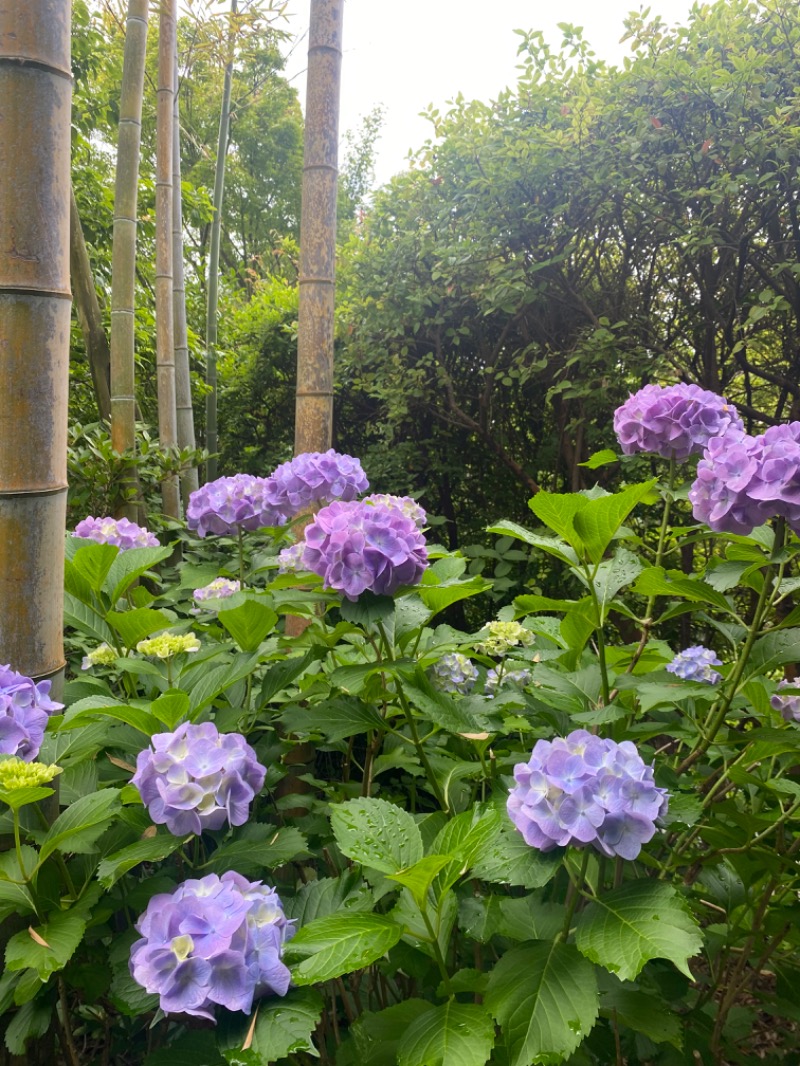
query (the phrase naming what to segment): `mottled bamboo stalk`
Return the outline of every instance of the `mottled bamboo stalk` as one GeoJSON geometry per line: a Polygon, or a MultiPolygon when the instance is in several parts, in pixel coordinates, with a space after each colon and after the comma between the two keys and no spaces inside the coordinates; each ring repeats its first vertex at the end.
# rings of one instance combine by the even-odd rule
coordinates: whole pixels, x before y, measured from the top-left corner
{"type": "Polygon", "coordinates": [[[75,305],[83,337],[97,403],[100,420],[110,424],[111,416],[110,377],[110,349],[81,223],[74,188],[70,188],[70,272],[75,305]]]}
{"type": "MultiPolygon", "coordinates": [[[[173,120],[177,18],[177,0],[160,0],[158,64],[156,165],[156,275],[155,280],[158,408],[159,437],[162,448],[171,449],[177,446],[177,428],[173,301],[172,207],[173,189],[173,120]]],[[[162,480],[162,508],[165,515],[175,519],[181,518],[178,475],[172,474],[162,480]]]]}
{"type": "MultiPolygon", "coordinates": [[[[129,0],[123,61],[115,186],[112,252],[112,282],[110,338],[111,360],[111,437],[115,452],[133,454],[136,446],[135,354],[135,299],[138,187],[141,135],[141,122],[149,7],[149,0],[129,0]]],[[[125,497],[116,510],[134,521],[138,516],[136,473],[133,466],[123,483],[125,497]]]]}
{"type": "MultiPolygon", "coordinates": [[[[176,406],[178,446],[182,449],[194,449],[196,445],[192,396],[186,311],[183,236],[181,174],[178,67],[176,54],[175,75],[175,90],[173,116],[173,217],[172,221],[173,273],[173,302],[176,406]]],[[[198,488],[198,467],[192,466],[182,473],[180,480],[181,498],[185,511],[190,494],[198,488]]]]}
{"type": "Polygon", "coordinates": [[[344,0],[311,0],[301,215],[295,444],[295,453],[327,450],[332,444],[336,207],[337,194],[339,105],[342,52],[342,28],[344,0]]]}
{"type": "Polygon", "coordinates": [[[0,662],[37,679],[54,677],[58,684],[63,668],[63,573],[66,490],[67,393],[71,305],[69,263],[70,211],[70,0],[29,0],[0,5],[0,175],[0,310],[0,608],[0,662]]]}
{"type": "Polygon", "coordinates": [[[206,422],[205,445],[211,455],[206,464],[206,481],[216,480],[218,466],[215,454],[218,450],[217,385],[217,364],[216,349],[218,332],[217,327],[219,271],[222,211],[224,194],[225,164],[229,139],[230,107],[233,65],[234,37],[233,17],[237,14],[237,0],[231,0],[231,29],[229,35],[229,53],[225,67],[220,117],[213,197],[214,211],[210,238],[207,295],[206,338],[206,383],[208,387],[205,406],[206,422]]]}

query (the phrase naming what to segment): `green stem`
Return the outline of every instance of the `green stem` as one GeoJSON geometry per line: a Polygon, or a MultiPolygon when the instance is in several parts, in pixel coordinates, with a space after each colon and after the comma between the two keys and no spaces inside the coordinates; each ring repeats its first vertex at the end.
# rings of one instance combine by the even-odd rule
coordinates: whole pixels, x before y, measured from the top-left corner
{"type": "Polygon", "coordinates": [[[430,942],[433,949],[436,963],[440,973],[445,990],[450,999],[454,995],[451,983],[445,960],[442,954],[437,935],[428,916],[426,907],[420,907],[420,912],[429,934],[430,942]]]}
{"type": "Polygon", "coordinates": [[[238,528],[238,545],[239,573],[240,587],[244,589],[245,583],[245,572],[244,549],[244,534],[240,525],[238,528]]]}
{"type": "Polygon", "coordinates": [[[573,917],[577,906],[578,901],[581,897],[590,855],[588,848],[584,848],[582,857],[581,866],[577,881],[573,880],[567,866],[567,871],[570,877],[572,891],[569,898],[565,920],[561,931],[558,935],[558,939],[564,941],[568,939],[573,917]]]}
{"type": "Polygon", "coordinates": [[[29,880],[25,867],[22,854],[21,847],[19,812],[15,808],[12,813],[13,815],[13,821],[15,848],[18,863],[23,880],[28,884],[29,880]]]}

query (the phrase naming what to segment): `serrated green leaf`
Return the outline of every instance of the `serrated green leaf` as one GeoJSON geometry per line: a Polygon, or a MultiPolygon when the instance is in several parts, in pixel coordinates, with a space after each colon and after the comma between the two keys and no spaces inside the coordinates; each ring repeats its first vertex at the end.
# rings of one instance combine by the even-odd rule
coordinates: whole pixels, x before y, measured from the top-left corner
{"type": "Polygon", "coordinates": [[[9,1024],[5,1034],[5,1043],[10,1054],[25,1057],[27,1040],[43,1036],[48,1030],[50,1026],[52,1013],[52,1002],[47,999],[37,999],[26,1003],[17,1011],[9,1024]]]}
{"type": "Polygon", "coordinates": [[[434,687],[421,669],[417,669],[412,676],[404,679],[403,688],[406,695],[414,706],[423,716],[448,733],[461,735],[498,731],[499,723],[492,718],[493,708],[487,704],[485,712],[481,706],[476,709],[474,704],[469,705],[434,687]]]}
{"type": "Polygon", "coordinates": [[[412,866],[395,874],[387,874],[388,878],[408,888],[420,908],[424,908],[429,890],[440,871],[452,862],[452,855],[429,855],[424,857],[412,866]]]}
{"type": "Polygon", "coordinates": [[[103,587],[106,577],[120,550],[116,545],[89,542],[75,552],[71,560],[65,560],[65,569],[71,567],[85,580],[94,592],[99,592],[103,587]]]}
{"type": "Polygon", "coordinates": [[[172,549],[168,547],[151,547],[149,548],[133,548],[120,552],[110,568],[105,585],[105,590],[110,596],[111,603],[116,604],[134,582],[158,563],[167,559],[172,553],[172,549]]]}
{"type": "MultiPolygon", "coordinates": [[[[312,1038],[324,1006],[320,993],[315,988],[290,989],[286,996],[263,999],[254,1005],[254,1018],[234,1014],[221,1028],[219,1043],[227,1063],[261,1066],[268,1066],[280,1060],[302,1052],[318,1057],[312,1038]],[[243,1047],[249,1033],[251,1041],[247,1049],[243,1047]]],[[[201,1066],[196,1059],[193,1066],[201,1066]]]]}
{"type": "Polygon", "coordinates": [[[279,718],[288,732],[294,734],[320,733],[332,742],[374,730],[385,729],[385,723],[375,708],[369,704],[355,700],[335,699],[317,705],[287,708],[279,718]]]}
{"type": "Polygon", "coordinates": [[[287,959],[303,958],[290,966],[294,983],[302,986],[328,980],[362,968],[377,960],[399,941],[403,928],[389,918],[381,915],[352,913],[333,915],[319,919],[301,928],[285,949],[287,959]]]}
{"type": "Polygon", "coordinates": [[[96,640],[98,644],[106,643],[114,647],[116,638],[114,632],[98,612],[67,590],[64,594],[64,620],[65,626],[77,629],[96,640]]]}
{"type": "Polygon", "coordinates": [[[127,872],[143,862],[159,862],[166,858],[181,846],[184,839],[166,833],[139,840],[115,852],[100,862],[97,872],[98,879],[105,889],[109,889],[127,872]]]}
{"type": "Polygon", "coordinates": [[[454,581],[439,585],[419,585],[416,590],[418,597],[428,609],[432,617],[455,603],[488,591],[492,587],[492,583],[478,574],[463,581],[454,581]]]}
{"type": "Polygon", "coordinates": [[[687,960],[702,949],[702,936],[696,924],[672,886],[656,881],[643,879],[631,882],[596,899],[580,914],[576,924],[575,943],[582,954],[624,980],[633,980],[648,961],[655,958],[669,959],[686,977],[692,977],[687,960]]]}
{"type": "Polygon", "coordinates": [[[238,681],[242,680],[252,672],[259,660],[259,656],[255,654],[237,654],[229,664],[214,668],[200,675],[198,682],[192,685],[189,694],[191,717],[201,710],[238,681]]]}
{"type": "Polygon", "coordinates": [[[84,725],[89,721],[100,718],[112,719],[130,725],[149,737],[160,729],[160,722],[147,710],[103,696],[90,696],[73,704],[66,713],[60,726],[60,730],[70,730],[84,725]]]}
{"type": "Polygon", "coordinates": [[[311,648],[303,655],[281,661],[270,665],[263,681],[259,698],[262,705],[270,701],[278,694],[282,692],[311,666],[327,656],[329,649],[324,646],[311,648]]]}
{"type": "Polygon", "coordinates": [[[232,609],[220,609],[217,613],[217,618],[243,652],[255,652],[264,640],[274,629],[278,621],[278,614],[269,606],[254,599],[248,599],[243,603],[232,609]]]}
{"type": "Polygon", "coordinates": [[[45,922],[33,929],[26,928],[10,938],[6,946],[5,967],[12,971],[29,968],[36,971],[41,981],[46,981],[52,974],[65,966],[82,940],[87,924],[87,917],[84,912],[74,909],[50,914],[45,922]]]}
{"type": "Polygon", "coordinates": [[[620,590],[634,581],[641,573],[644,565],[638,557],[626,549],[620,547],[615,553],[612,559],[601,562],[597,568],[593,581],[599,607],[601,624],[605,622],[614,599],[620,590]]]}
{"type": "Polygon", "coordinates": [[[413,1021],[398,1045],[398,1066],[484,1066],[490,1056],[494,1043],[495,1031],[492,1019],[483,1007],[472,1004],[464,1004],[452,1000],[423,1013],[413,1021]]]}
{"type": "Polygon", "coordinates": [[[110,611],[106,617],[108,624],[119,634],[127,648],[134,649],[138,643],[154,633],[169,627],[171,623],[169,616],[163,611],[145,607],[124,611],[110,611]]]}
{"type": "Polygon", "coordinates": [[[177,690],[169,690],[150,703],[151,715],[172,732],[181,721],[189,716],[189,699],[187,693],[177,690]]]}
{"type": "Polygon", "coordinates": [[[578,464],[578,466],[593,470],[609,464],[620,461],[617,455],[612,449],[602,449],[592,454],[589,459],[578,464]]]}
{"type": "Polygon", "coordinates": [[[361,912],[373,910],[374,904],[374,896],[357,871],[348,870],[337,878],[323,878],[309,882],[302,887],[296,896],[285,898],[284,908],[287,918],[295,919],[299,928],[316,919],[349,910],[361,912]]]}
{"type": "Polygon", "coordinates": [[[397,1051],[399,1044],[412,1022],[422,1014],[430,1011],[431,1005],[425,1001],[411,998],[398,1003],[379,1012],[366,1012],[360,1016],[351,1029],[356,1055],[356,1060],[360,1066],[397,1066],[397,1051]]]}
{"type": "Polygon", "coordinates": [[[92,850],[92,845],[105,829],[113,817],[120,804],[118,790],[111,788],[81,798],[61,813],[45,835],[40,851],[40,863],[55,851],[82,853],[92,850]]]}
{"type": "Polygon", "coordinates": [[[521,835],[511,824],[506,817],[493,839],[482,845],[475,856],[472,869],[475,876],[490,882],[533,888],[543,887],[554,876],[561,863],[561,853],[543,853],[527,845],[521,835]]]}
{"type": "Polygon", "coordinates": [[[661,567],[650,567],[641,573],[634,586],[634,591],[640,595],[651,596],[668,596],[711,605],[728,614],[735,613],[723,595],[706,582],[695,578],[687,578],[679,571],[666,571],[661,567]]]}
{"type": "Polygon", "coordinates": [[[588,501],[586,506],[578,509],[574,516],[573,523],[576,533],[584,544],[588,556],[593,563],[600,563],[609,545],[627,518],[636,506],[651,494],[657,482],[656,478],[643,483],[631,485],[617,493],[588,501]]]}
{"type": "Polygon", "coordinates": [[[574,1051],[593,1027],[598,1014],[598,992],[594,968],[571,944],[536,942],[513,949],[504,955],[490,975],[484,1004],[501,1026],[511,1066],[528,1066],[532,1063],[559,1063],[574,1051]]]}
{"type": "Polygon", "coordinates": [[[246,875],[260,873],[265,869],[274,869],[288,862],[308,854],[306,837],[294,827],[277,828],[272,825],[249,823],[235,839],[219,847],[205,865],[204,869],[221,874],[230,869],[234,869],[246,875]]]}
{"type": "Polygon", "coordinates": [[[391,596],[377,595],[367,590],[360,595],[356,601],[343,600],[340,609],[341,617],[355,625],[366,626],[372,623],[389,618],[395,611],[395,602],[391,596]]]}
{"type": "Polygon", "coordinates": [[[656,1043],[668,1042],[678,1049],[682,1048],[683,1028],[683,1020],[673,1012],[662,998],[616,981],[616,987],[611,985],[601,990],[601,1014],[608,1017],[614,1017],[626,1027],[645,1034],[648,1038],[656,1043]]]}
{"type": "Polygon", "coordinates": [[[396,873],[414,865],[423,857],[423,843],[418,826],[409,813],[383,799],[363,798],[348,801],[331,807],[331,818],[333,831],[340,849],[346,856],[366,866],[388,874],[396,873]]]}
{"type": "Polygon", "coordinates": [[[574,550],[563,540],[535,533],[511,521],[503,521],[487,528],[487,532],[510,536],[542,550],[560,559],[567,564],[574,565],[578,564],[578,558],[574,550]]]}

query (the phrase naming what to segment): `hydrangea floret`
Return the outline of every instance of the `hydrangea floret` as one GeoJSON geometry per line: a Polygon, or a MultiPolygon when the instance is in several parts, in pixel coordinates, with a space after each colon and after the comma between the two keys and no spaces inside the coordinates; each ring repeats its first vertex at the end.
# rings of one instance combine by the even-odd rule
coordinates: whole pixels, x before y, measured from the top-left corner
{"type": "Polygon", "coordinates": [[[460,653],[446,653],[434,664],[433,673],[436,686],[444,692],[453,693],[468,694],[472,689],[478,677],[478,670],[468,657],[460,653]]]}
{"type": "Polygon", "coordinates": [[[263,527],[282,525],[285,519],[270,503],[266,497],[267,479],[241,473],[209,482],[191,494],[186,512],[187,526],[202,538],[209,534],[222,535],[237,535],[243,531],[253,531],[263,527]]]}
{"type": "Polygon", "coordinates": [[[708,649],[701,645],[689,647],[678,653],[666,667],[667,671],[685,680],[713,684],[721,680],[722,675],[711,667],[722,665],[721,661],[713,650],[708,649]]]}
{"type": "Polygon", "coordinates": [[[322,576],[325,586],[342,592],[350,601],[355,601],[366,590],[379,594],[391,595],[401,586],[418,584],[428,563],[424,536],[412,520],[396,508],[354,501],[350,502],[334,502],[320,511],[305,531],[304,567],[322,576]]]}
{"type": "Polygon", "coordinates": [[[272,507],[286,520],[318,503],[328,504],[338,500],[347,502],[354,500],[368,489],[369,484],[360,462],[357,458],[330,449],[323,453],[303,453],[277,467],[266,481],[265,495],[272,507]]]}
{"type": "Polygon", "coordinates": [[[422,529],[425,525],[427,520],[427,514],[425,510],[416,500],[408,496],[399,496],[386,493],[375,493],[364,497],[363,502],[370,504],[381,504],[399,509],[414,521],[418,528],[422,529]]]}
{"type": "Polygon", "coordinates": [[[654,453],[668,459],[684,460],[693,454],[701,454],[710,439],[731,432],[738,434],[744,433],[744,426],[735,408],[722,397],[693,384],[680,383],[672,386],[648,385],[633,394],[614,413],[614,428],[624,454],[630,455],[641,452],[654,453]]]}
{"type": "Polygon", "coordinates": [[[164,632],[154,637],[142,640],[136,644],[137,651],[146,656],[166,660],[183,653],[193,653],[198,651],[202,645],[194,633],[182,634],[176,634],[169,632],[164,632]]]}
{"type": "MultiPolygon", "coordinates": [[[[193,591],[193,598],[196,604],[201,604],[207,609],[214,609],[215,601],[227,599],[241,590],[241,581],[218,577],[208,584],[193,591]]],[[[199,613],[199,608],[192,608],[190,613],[199,613]]]]}
{"type": "Polygon", "coordinates": [[[282,575],[294,573],[303,569],[303,556],[305,549],[305,542],[301,540],[293,544],[282,549],[278,556],[278,573],[282,575]]]}
{"type": "Polygon", "coordinates": [[[484,628],[488,631],[488,635],[476,646],[479,651],[492,656],[504,656],[512,647],[523,646],[529,646],[535,641],[535,634],[517,622],[491,621],[484,628]]]}
{"type": "Polygon", "coordinates": [[[746,535],[773,516],[784,517],[795,533],[800,533],[800,421],[767,428],[764,434],[753,436],[742,434],[733,439],[728,436],[710,440],[703,458],[698,464],[696,479],[688,492],[695,518],[705,523],[714,531],[746,535]]]}
{"type": "Polygon", "coordinates": [[[494,698],[499,687],[509,685],[514,687],[523,688],[531,682],[531,671],[526,669],[516,670],[507,670],[500,673],[496,668],[491,668],[487,672],[484,688],[484,694],[490,698],[494,698]]]}
{"type": "Polygon", "coordinates": [[[47,764],[36,762],[26,762],[16,756],[8,759],[0,760],[0,789],[8,792],[23,788],[38,787],[51,782],[56,776],[62,772],[62,768],[55,764],[47,764]]]}
{"type": "Polygon", "coordinates": [[[98,543],[109,544],[119,547],[123,551],[135,548],[160,547],[158,539],[149,531],[125,518],[117,519],[110,517],[97,518],[90,516],[79,522],[75,529],[74,536],[83,539],[90,539],[98,543]]]}
{"type": "Polygon", "coordinates": [[[131,947],[130,970],[134,980],[150,993],[158,995],[161,1009],[168,1014],[188,1014],[213,1020],[215,1005],[250,1014],[254,999],[267,994],[286,995],[291,973],[282,961],[283,944],[294,934],[293,924],[284,915],[282,903],[274,889],[259,882],[250,882],[232,870],[220,877],[215,874],[183,882],[174,892],[155,895],[135,927],[142,936],[131,947]]]}
{"type": "MultiPolygon", "coordinates": [[[[773,709],[779,711],[786,722],[795,722],[800,724],[800,693],[781,695],[779,691],[770,698],[770,704],[773,709]]],[[[798,684],[797,680],[789,681],[784,679],[779,682],[778,690],[788,687],[797,688],[798,684]]]]}
{"type": "Polygon", "coordinates": [[[630,741],[616,742],[598,737],[580,728],[564,738],[536,741],[529,762],[516,765],[514,769],[515,784],[510,793],[507,804],[509,816],[528,844],[542,851],[569,845],[580,847],[590,844],[606,856],[636,859],[643,845],[653,837],[658,819],[666,814],[668,799],[666,790],[655,785],[652,768],[646,765],[630,741]]]}
{"type": "Polygon", "coordinates": [[[97,665],[114,665],[118,656],[118,652],[107,643],[103,642],[95,648],[91,650],[83,657],[81,665],[81,670],[86,671],[97,665]]]}
{"type": "Polygon", "coordinates": [[[63,704],[51,700],[49,696],[51,682],[47,680],[36,683],[32,679],[13,670],[10,665],[0,666],[0,754],[15,755],[27,762],[32,762],[39,753],[50,712],[63,709],[63,704]]]}
{"type": "Polygon", "coordinates": [[[192,724],[184,723],[173,732],[152,735],[151,746],[138,754],[136,772],[130,780],[138,789],[153,821],[165,825],[174,836],[200,835],[203,830],[217,830],[226,825],[239,826],[248,820],[251,802],[263,786],[266,770],[258,761],[255,751],[239,733],[220,734],[213,723],[192,724]]]}

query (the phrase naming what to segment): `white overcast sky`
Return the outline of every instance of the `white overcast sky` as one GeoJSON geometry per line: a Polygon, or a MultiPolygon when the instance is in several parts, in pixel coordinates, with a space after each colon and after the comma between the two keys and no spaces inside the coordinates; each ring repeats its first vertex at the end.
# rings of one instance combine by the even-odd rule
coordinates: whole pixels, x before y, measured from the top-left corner
{"type": "MultiPolygon", "coordinates": [[[[557,48],[561,42],[560,21],[584,27],[584,35],[599,57],[619,64],[629,47],[620,43],[625,15],[639,5],[630,0],[457,0],[345,0],[340,131],[358,128],[361,117],[379,103],[387,110],[382,136],[377,148],[376,178],[379,185],[404,168],[408,149],[418,149],[431,133],[430,124],[418,115],[430,102],[441,109],[460,91],[468,99],[490,100],[516,80],[517,49],[520,39],[514,29],[541,29],[550,45],[557,48]]],[[[286,72],[304,100],[308,25],[310,0],[290,0],[287,10],[289,30],[299,38],[289,57],[286,72]]],[[[651,0],[651,14],[659,14],[669,25],[686,22],[693,0],[651,0]]]]}

